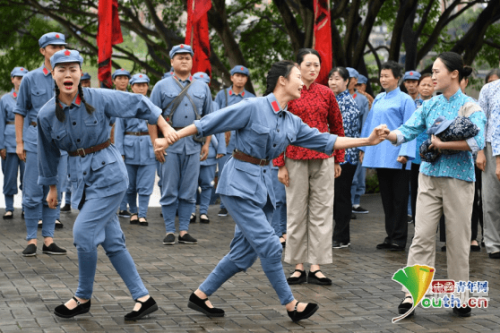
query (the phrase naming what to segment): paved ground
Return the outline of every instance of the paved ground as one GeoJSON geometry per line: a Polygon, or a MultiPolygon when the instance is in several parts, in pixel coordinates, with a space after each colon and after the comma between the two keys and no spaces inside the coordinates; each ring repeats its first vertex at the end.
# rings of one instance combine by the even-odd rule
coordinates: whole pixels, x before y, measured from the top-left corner
{"type": "MultiPolygon", "coordinates": [[[[110,332],[202,332],[222,331],[235,332],[443,332],[500,332],[499,285],[499,262],[489,259],[484,251],[471,255],[471,280],[489,280],[491,303],[487,310],[475,310],[471,318],[463,319],[454,317],[449,310],[418,310],[416,317],[397,324],[391,324],[402,295],[398,284],[391,281],[392,274],[406,263],[406,253],[397,253],[375,250],[375,245],[384,239],[383,218],[379,196],[365,196],[361,203],[371,211],[369,215],[359,215],[357,220],[352,221],[352,246],[348,249],[334,251],[334,263],[321,269],[334,280],[333,286],[325,287],[306,284],[292,288],[298,300],[318,302],[321,307],[316,315],[298,325],[291,322],[266,278],[258,262],[246,273],[240,273],[228,281],[211,299],[213,303],[226,311],[226,318],[210,319],[187,308],[187,299],[228,250],[234,227],[232,218],[216,218],[217,206],[210,207],[211,224],[207,225],[193,224],[191,234],[200,240],[197,246],[162,246],[164,227],[157,207],[150,210],[150,227],[130,226],[127,220],[122,220],[122,226],[127,238],[128,247],[148,288],[159,304],[160,309],[150,317],[137,323],[125,323],[122,316],[132,308],[133,303],[123,283],[100,249],[91,313],[71,319],[60,319],[53,315],[53,308],[69,299],[76,290],[78,273],[76,252],[73,246],[71,228],[76,212],[63,217],[65,229],[56,231],[57,243],[68,249],[68,255],[56,257],[40,254],[31,258],[22,258],[21,253],[24,248],[25,227],[16,210],[16,219],[7,222],[0,219],[0,331],[57,332],[105,331],[110,332]]],[[[445,253],[437,251],[437,275],[442,278],[445,271],[445,253]]],[[[293,269],[288,265],[284,266],[287,276],[293,269]]],[[[409,239],[414,232],[411,225],[409,239]]]]}

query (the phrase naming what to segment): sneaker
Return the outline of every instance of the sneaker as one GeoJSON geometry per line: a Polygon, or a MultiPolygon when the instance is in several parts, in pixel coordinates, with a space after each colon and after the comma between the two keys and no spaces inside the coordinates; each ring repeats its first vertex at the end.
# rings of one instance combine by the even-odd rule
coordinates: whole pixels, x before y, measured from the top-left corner
{"type": "Polygon", "coordinates": [[[63,225],[59,219],[56,219],[55,222],[55,228],[58,229],[59,229],[63,228],[63,225]]]}
{"type": "Polygon", "coordinates": [[[341,248],[348,248],[350,246],[350,242],[341,242],[340,245],[341,248]]]}
{"type": "Polygon", "coordinates": [[[71,212],[71,208],[70,204],[66,204],[62,207],[61,207],[60,211],[66,213],[67,213],[71,212]]]}
{"type": "Polygon", "coordinates": [[[228,213],[227,209],[223,208],[218,212],[218,216],[225,217],[229,214],[228,213]]]}
{"type": "Polygon", "coordinates": [[[188,244],[197,244],[197,240],[188,234],[185,234],[185,235],[181,237],[179,234],[178,239],[179,243],[188,244]]]}
{"type": "Polygon", "coordinates": [[[42,252],[45,254],[58,255],[64,255],[68,252],[64,249],[59,247],[53,242],[47,247],[44,243],[42,250],[42,252]]]}
{"type": "Polygon", "coordinates": [[[22,253],[24,257],[36,256],[37,248],[37,246],[33,244],[29,244],[22,253]]]}
{"type": "Polygon", "coordinates": [[[163,244],[166,245],[171,245],[175,244],[175,235],[173,234],[167,234],[165,238],[163,240],[163,244]]]}
{"type": "Polygon", "coordinates": [[[336,249],[340,249],[341,247],[341,243],[337,241],[333,241],[332,244],[332,248],[336,249]]]}
{"type": "Polygon", "coordinates": [[[413,223],[413,217],[411,215],[407,215],[407,222],[410,223],[408,224],[413,223]]]}
{"type": "Polygon", "coordinates": [[[360,206],[356,207],[356,209],[353,205],[352,209],[352,213],[364,214],[368,214],[369,212],[369,211],[360,206]]]}
{"type": "Polygon", "coordinates": [[[122,210],[118,212],[118,216],[120,217],[129,218],[131,217],[131,213],[127,210],[122,210]]]}

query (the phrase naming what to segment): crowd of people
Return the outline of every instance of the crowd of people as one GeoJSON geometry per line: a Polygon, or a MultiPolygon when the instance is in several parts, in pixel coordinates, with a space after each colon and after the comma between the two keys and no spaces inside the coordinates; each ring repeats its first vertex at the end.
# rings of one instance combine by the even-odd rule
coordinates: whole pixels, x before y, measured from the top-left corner
{"type": "MultiPolygon", "coordinates": [[[[224,310],[213,306],[208,299],[230,277],[251,267],[257,258],[292,321],[307,319],[319,309],[317,304],[296,301],[290,286],[305,283],[331,286],[332,280],[323,273],[320,266],[333,263],[332,251],[350,247],[350,220],[370,212],[361,206],[367,168],[376,170],[385,218],[386,237],[375,247],[380,250],[406,251],[409,223],[415,223],[415,235],[409,248],[408,265],[419,264],[434,265],[436,228],[441,227],[448,263],[448,279],[467,281],[469,276],[469,253],[485,247],[490,259],[500,259],[500,162],[500,131],[500,69],[489,72],[478,102],[464,93],[473,69],[465,65],[460,55],[450,52],[439,54],[430,73],[404,72],[401,65],[391,60],[382,64],[379,79],[383,91],[374,97],[366,92],[368,79],[353,68],[336,66],[328,73],[328,86],[316,82],[323,62],[317,50],[305,48],[298,51],[295,61],[280,61],[270,66],[264,97],[257,97],[245,89],[251,71],[240,64],[230,70],[232,86],[220,90],[213,101],[207,73],[191,73],[194,53],[190,45],[176,45],[170,50],[171,70],[150,90],[150,78],[144,73],[133,74],[122,68],[111,74],[115,89],[90,89],[90,74],[82,72],[83,59],[77,50],[67,50],[64,34],[51,31],[39,39],[42,66],[31,71],[19,66],[11,71],[12,91],[0,99],[0,152],[4,177],[5,220],[14,217],[13,197],[18,191],[18,175],[23,196],[22,215],[26,222],[27,244],[22,256],[37,256],[37,229],[42,228],[43,254],[63,255],[68,252],[54,243],[54,229],[63,227],[59,213],[79,209],[73,231],[79,266],[78,287],[74,297],[54,310],[57,317],[70,318],[90,311],[97,260],[97,248],[100,244],[137,303],[124,319],[137,320],[159,309],[148,292],[127,249],[118,217],[128,218],[131,225],[148,226],[147,213],[157,174],[159,178],[160,204],[165,226],[164,245],[198,243],[188,230],[191,222],[210,223],[208,208],[214,197],[215,178],[220,204],[219,216],[231,216],[236,225],[229,252],[190,297],[188,307],[212,317],[224,316],[224,310]],[[457,129],[452,140],[440,136],[457,119],[467,119],[475,131],[471,134],[457,129]],[[282,260],[296,266],[287,279],[282,264],[282,260]],[[422,147],[428,147],[436,160],[429,161],[422,147]],[[482,239],[478,241],[478,223],[482,229],[482,239]],[[195,214],[199,196],[199,215],[195,214]]],[[[402,314],[414,309],[411,294],[404,288],[405,296],[397,310],[402,314]]],[[[460,317],[470,316],[470,307],[452,309],[460,317]]]]}

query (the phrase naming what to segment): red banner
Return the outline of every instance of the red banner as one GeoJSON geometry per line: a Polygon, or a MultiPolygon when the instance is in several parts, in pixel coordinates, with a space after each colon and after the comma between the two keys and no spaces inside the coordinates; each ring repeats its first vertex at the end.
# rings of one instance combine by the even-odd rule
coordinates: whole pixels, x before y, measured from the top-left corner
{"type": "Polygon", "coordinates": [[[200,72],[204,72],[211,76],[210,51],[209,32],[207,12],[209,11],[212,5],[211,0],[188,0],[188,4],[187,8],[188,18],[187,22],[185,43],[191,46],[194,52],[192,73],[200,72]]]}
{"type": "Polygon", "coordinates": [[[112,84],[111,77],[111,68],[112,46],[123,42],[118,12],[118,4],[117,0],[99,0],[98,7],[98,31],[97,36],[98,58],[98,78],[106,88],[111,88],[112,84]]]}
{"type": "Polygon", "coordinates": [[[328,74],[332,67],[332,46],[331,27],[330,4],[330,0],[314,0],[313,4],[314,14],[314,33],[313,48],[318,51],[321,57],[321,70],[316,81],[321,84],[328,85],[328,74]]]}

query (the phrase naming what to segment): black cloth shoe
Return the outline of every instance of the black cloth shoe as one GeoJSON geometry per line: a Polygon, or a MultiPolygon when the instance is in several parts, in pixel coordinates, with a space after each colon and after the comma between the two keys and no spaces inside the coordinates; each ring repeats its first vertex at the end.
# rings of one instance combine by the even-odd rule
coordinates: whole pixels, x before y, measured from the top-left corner
{"type": "Polygon", "coordinates": [[[142,226],[148,226],[149,224],[146,218],[141,218],[143,219],[142,221],[140,217],[139,221],[139,225],[142,226]]]}
{"type": "Polygon", "coordinates": [[[13,212],[11,211],[5,211],[7,212],[3,215],[3,219],[12,219],[13,217],[13,212]]]}
{"type": "Polygon", "coordinates": [[[168,234],[163,240],[163,244],[166,245],[171,245],[175,244],[175,235],[173,234],[168,234]]]}
{"type": "Polygon", "coordinates": [[[341,242],[340,245],[341,248],[348,248],[350,246],[350,242],[341,242]]]}
{"type": "Polygon", "coordinates": [[[141,318],[158,310],[158,306],[154,299],[150,296],[146,301],[142,302],[137,299],[136,302],[141,303],[141,308],[137,311],[133,311],[129,313],[124,316],[125,320],[137,320],[141,318]]]}
{"type": "Polygon", "coordinates": [[[407,215],[407,222],[410,223],[408,224],[413,223],[413,217],[411,215],[407,215]]]}
{"type": "Polygon", "coordinates": [[[322,271],[318,270],[314,272],[309,271],[307,281],[309,284],[324,285],[330,285],[332,284],[332,280],[326,277],[322,278],[319,278],[316,274],[322,271]]]}
{"type": "Polygon", "coordinates": [[[473,252],[479,252],[481,251],[481,247],[478,245],[471,245],[470,250],[473,252]]]}
{"type": "Polygon", "coordinates": [[[29,244],[22,253],[24,257],[36,256],[37,246],[33,244],[29,244]]]}
{"type": "Polygon", "coordinates": [[[392,245],[391,243],[390,251],[405,251],[405,246],[403,246],[393,243],[392,245]]]}
{"type": "Polygon", "coordinates": [[[287,279],[288,284],[291,285],[296,285],[301,284],[307,282],[307,276],[305,272],[305,271],[298,270],[296,269],[292,274],[292,276],[295,272],[299,272],[301,273],[299,277],[295,277],[291,276],[287,279]]]}
{"type": "Polygon", "coordinates": [[[297,322],[301,320],[306,319],[312,316],[319,308],[318,304],[312,303],[308,303],[306,307],[302,312],[298,312],[297,309],[299,303],[298,301],[295,305],[295,306],[293,311],[287,311],[287,312],[289,316],[292,320],[293,322],[297,322]]]}
{"type": "Polygon", "coordinates": [[[190,223],[196,223],[197,217],[196,219],[196,214],[193,213],[190,218],[190,223]]]}
{"type": "Polygon", "coordinates": [[[441,247],[441,251],[444,252],[446,252],[446,245],[445,245],[441,247]]]}
{"type": "Polygon", "coordinates": [[[356,220],[357,218],[356,214],[352,213],[351,214],[351,220],[356,220]]]}
{"type": "Polygon", "coordinates": [[[40,220],[38,222],[38,227],[39,229],[43,227],[43,222],[44,221],[40,220]]]}
{"type": "Polygon", "coordinates": [[[66,318],[71,318],[75,316],[89,312],[91,305],[91,300],[87,300],[89,301],[85,303],[80,303],[74,296],[72,300],[76,300],[77,306],[73,309],[69,309],[63,304],[59,306],[57,306],[54,310],[54,314],[59,317],[66,318]]]}
{"type": "Polygon", "coordinates": [[[200,223],[209,224],[210,222],[209,217],[208,219],[208,215],[204,214],[201,214],[200,217],[200,223]]]}
{"type": "Polygon", "coordinates": [[[22,211],[21,217],[24,221],[25,217],[25,213],[26,212],[22,211]]]}
{"type": "Polygon", "coordinates": [[[211,308],[206,305],[208,298],[204,299],[199,298],[196,294],[192,293],[189,298],[188,307],[196,311],[204,313],[206,316],[211,317],[223,317],[225,314],[224,310],[217,308],[211,308]]]}
{"type": "Polygon", "coordinates": [[[468,306],[464,307],[466,308],[462,307],[458,308],[454,307],[453,309],[453,313],[459,317],[470,317],[471,315],[471,308],[468,306]]]}
{"type": "Polygon", "coordinates": [[[224,217],[228,215],[228,213],[227,209],[223,208],[218,212],[218,216],[224,217]]]}
{"type": "MultiPolygon", "coordinates": [[[[400,314],[404,314],[412,308],[413,304],[414,303],[404,303],[405,300],[409,298],[410,298],[411,300],[412,296],[405,296],[401,302],[398,307],[398,313],[400,314]]],[[[415,309],[414,309],[410,315],[408,316],[410,316],[414,315],[415,309]]]]}
{"type": "Polygon", "coordinates": [[[500,259],[500,252],[496,252],[492,253],[489,253],[489,258],[494,259],[500,259]]]}
{"type": "Polygon", "coordinates": [[[391,248],[391,244],[388,243],[384,241],[383,243],[377,245],[376,248],[379,249],[389,249],[391,248]]]}
{"type": "Polygon", "coordinates": [[[178,242],[184,244],[197,244],[197,240],[191,236],[188,233],[181,237],[179,234],[178,238],[178,242]]]}
{"type": "Polygon", "coordinates": [[[60,211],[66,213],[67,213],[71,212],[71,208],[70,204],[65,204],[64,206],[60,208],[60,211]]]}
{"type": "Polygon", "coordinates": [[[63,225],[59,219],[56,219],[55,222],[55,228],[58,229],[59,229],[63,228],[63,225]]]}
{"type": "Polygon", "coordinates": [[[129,218],[131,217],[131,213],[127,210],[121,210],[118,212],[118,216],[120,217],[129,218]]]}
{"type": "Polygon", "coordinates": [[[369,212],[369,211],[360,206],[356,207],[358,208],[352,207],[352,213],[364,214],[368,214],[369,212]]]}
{"type": "Polygon", "coordinates": [[[341,247],[341,246],[340,242],[336,241],[333,241],[332,244],[332,248],[336,249],[340,249],[341,247]]]}
{"type": "Polygon", "coordinates": [[[44,243],[42,250],[42,252],[45,254],[58,255],[65,255],[67,252],[67,250],[59,247],[53,242],[47,247],[44,243]]]}
{"type": "Polygon", "coordinates": [[[280,242],[282,246],[283,249],[286,248],[286,239],[285,239],[282,237],[280,237],[280,242]]]}
{"type": "Polygon", "coordinates": [[[139,220],[137,219],[132,220],[132,217],[137,216],[138,216],[138,213],[132,213],[130,216],[130,224],[138,224],[139,222],[139,220]]]}

